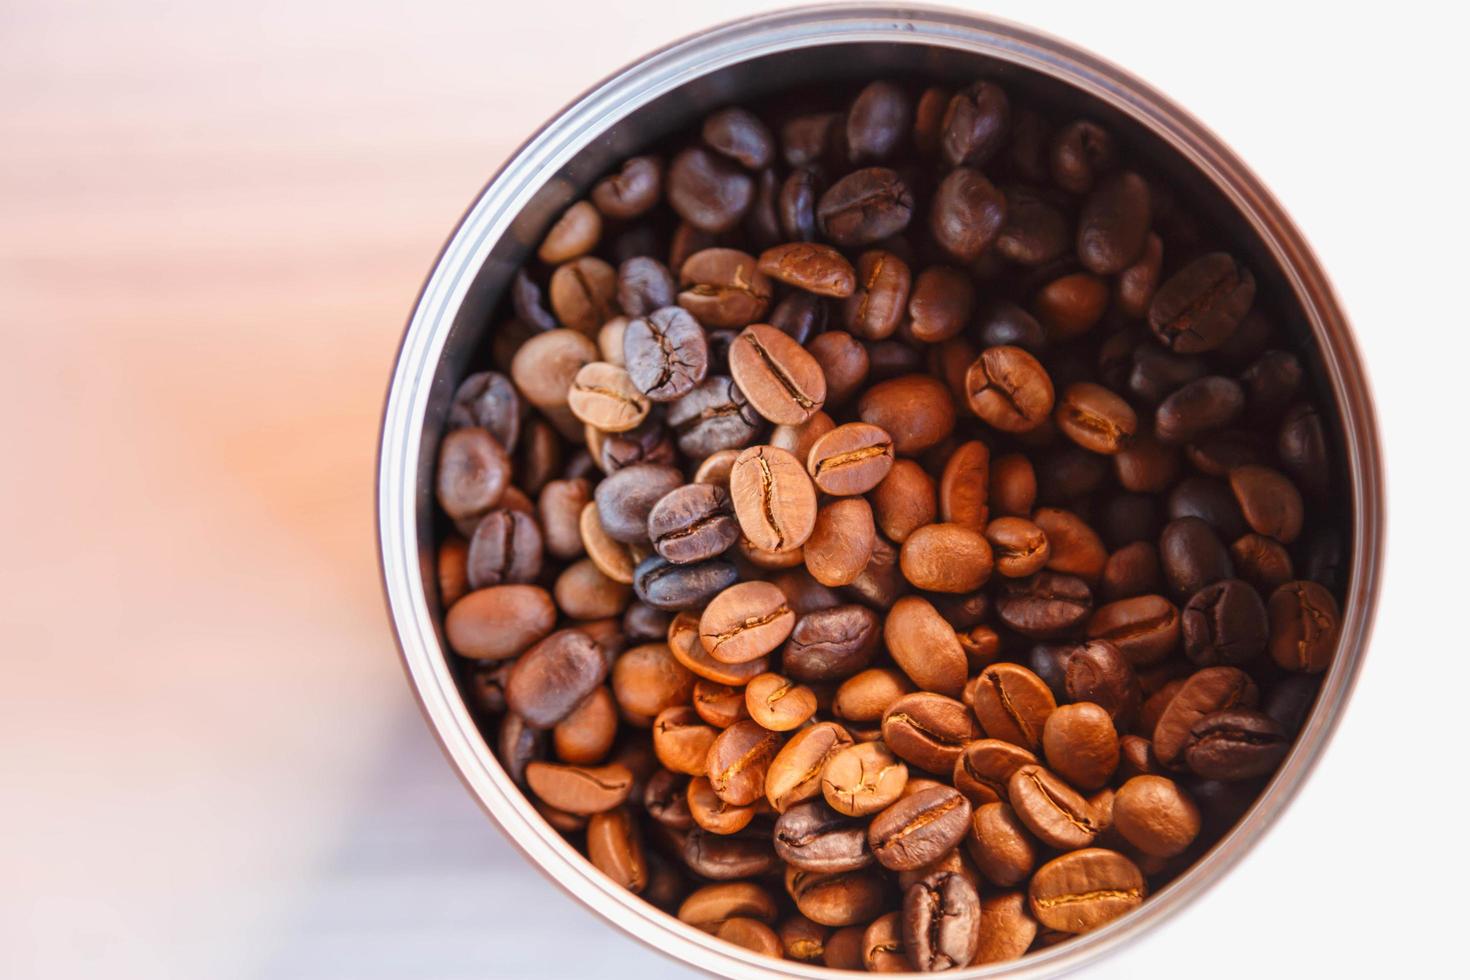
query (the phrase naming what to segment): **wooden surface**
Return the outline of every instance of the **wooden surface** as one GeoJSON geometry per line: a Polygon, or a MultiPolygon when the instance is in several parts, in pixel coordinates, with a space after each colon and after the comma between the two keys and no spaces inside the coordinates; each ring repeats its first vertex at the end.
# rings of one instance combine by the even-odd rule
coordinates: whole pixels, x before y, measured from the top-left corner
{"type": "MultiPolygon", "coordinates": [[[[5,412],[3,635],[8,667],[0,717],[0,807],[7,825],[0,848],[0,975],[66,977],[677,975],[679,971],[600,925],[528,870],[468,800],[431,744],[402,681],[376,585],[371,496],[378,410],[402,323],[443,237],[502,158],[556,108],[611,70],[669,39],[763,4],[370,5],[361,3],[77,4],[11,0],[0,7],[0,254],[6,350],[0,364],[0,406],[5,412]]],[[[1448,373],[1463,357],[1464,182],[1449,139],[1465,84],[1450,26],[1397,4],[1391,15],[1335,12],[1330,26],[1278,4],[1236,6],[1207,25],[1188,5],[1001,4],[987,8],[1071,38],[1137,70],[1209,121],[1256,166],[1314,240],[1343,292],[1375,374],[1391,452],[1396,538],[1432,569],[1445,533],[1464,535],[1461,521],[1432,522],[1444,462],[1423,419],[1459,386],[1448,373]]],[[[1434,884],[1401,867],[1373,901],[1329,902],[1375,873],[1353,828],[1400,819],[1378,796],[1388,769],[1408,764],[1377,733],[1422,729],[1427,711],[1394,725],[1418,691],[1397,664],[1464,645],[1432,634],[1419,609],[1453,609],[1450,572],[1396,592],[1391,568],[1377,648],[1344,731],[1307,795],[1238,875],[1158,936],[1100,969],[1105,976],[1151,975],[1224,930],[1195,976],[1221,976],[1256,964],[1245,934],[1289,950],[1301,935],[1398,936],[1391,944],[1323,949],[1318,966],[1401,965],[1399,939],[1419,950],[1455,933],[1433,901],[1410,913],[1406,891],[1434,884]]]]}

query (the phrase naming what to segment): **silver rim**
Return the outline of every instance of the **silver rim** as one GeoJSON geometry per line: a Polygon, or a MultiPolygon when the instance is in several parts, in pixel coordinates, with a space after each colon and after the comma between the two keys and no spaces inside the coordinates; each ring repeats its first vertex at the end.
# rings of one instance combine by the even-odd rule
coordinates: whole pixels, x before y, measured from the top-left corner
{"type": "Polygon", "coordinates": [[[1352,498],[1353,557],[1339,650],[1315,709],[1288,760],[1253,809],[1208,856],[1135,912],[1089,935],[1011,963],[956,972],[962,977],[1032,977],[1056,975],[1102,955],[1195,899],[1236,863],[1274,823],[1314,767],[1334,729],[1357,678],[1370,633],[1378,588],[1384,531],[1383,484],[1375,419],[1365,374],[1347,321],[1310,248],[1260,182],[1212,133],[1161,95],[1103,59],[1024,27],[938,7],[836,4],[788,11],[726,25],[649,55],[600,84],[564,110],[514,154],[474,203],[437,260],[411,315],[391,379],[382,426],[378,466],[378,530],[384,590],[404,665],[429,724],[466,785],[518,849],[560,887],[621,929],[660,952],[705,971],[728,976],[829,977],[827,969],[775,960],[731,946],[662,913],[601,875],[537,814],[493,757],[458,693],[423,584],[417,509],[422,431],[434,373],[457,310],[492,246],[538,188],[609,124],[694,77],[748,59],[791,49],[858,41],[929,45],[982,53],[1062,80],[1141,122],[1205,174],[1250,223],[1294,290],[1322,352],[1326,379],[1341,407],[1352,498]]]}

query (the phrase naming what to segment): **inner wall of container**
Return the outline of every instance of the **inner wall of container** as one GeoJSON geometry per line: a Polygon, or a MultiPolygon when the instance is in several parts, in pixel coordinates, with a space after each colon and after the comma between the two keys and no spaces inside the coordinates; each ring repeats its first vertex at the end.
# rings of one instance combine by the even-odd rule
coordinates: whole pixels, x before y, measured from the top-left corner
{"type": "MultiPolygon", "coordinates": [[[[597,135],[559,173],[545,183],[491,251],[459,309],[437,369],[424,424],[418,483],[420,555],[426,593],[437,606],[436,529],[433,477],[437,448],[454,390],[463,376],[489,366],[486,350],[491,330],[509,314],[504,298],[514,272],[532,252],[557,215],[630,155],[668,147],[668,137],[690,127],[711,110],[733,103],[758,104],[780,93],[780,107],[787,112],[839,110],[862,83],[881,76],[962,86],[982,77],[997,80],[1012,94],[1046,108],[1056,122],[1085,115],[1105,124],[1120,138],[1127,158],[1170,182],[1183,205],[1203,220],[1203,241],[1224,247],[1250,266],[1257,279],[1256,307],[1269,315],[1307,365],[1306,385],[1322,414],[1337,486],[1348,489],[1340,414],[1309,327],[1295,295],[1247,221],[1199,171],[1133,119],[1065,83],[1035,71],[976,53],[926,45],[894,43],[841,43],[768,54],[703,75],[637,109],[597,135]]],[[[1338,494],[1329,520],[1344,530],[1342,569],[1349,568],[1351,495],[1338,494]]],[[[446,648],[439,616],[435,616],[440,642],[446,648]]]]}

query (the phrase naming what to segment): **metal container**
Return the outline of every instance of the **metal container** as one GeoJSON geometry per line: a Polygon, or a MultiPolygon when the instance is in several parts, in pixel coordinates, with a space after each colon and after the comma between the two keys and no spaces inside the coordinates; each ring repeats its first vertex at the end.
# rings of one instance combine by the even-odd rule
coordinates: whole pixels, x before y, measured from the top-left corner
{"type": "Polygon", "coordinates": [[[1207,210],[1258,274],[1260,302],[1296,311],[1287,328],[1312,337],[1320,354],[1311,368],[1318,390],[1330,396],[1342,510],[1351,537],[1340,647],[1313,712],[1288,759],[1254,807],[1208,855],[1137,910],[1099,930],[1018,961],[956,973],[971,977],[1052,975],[1101,956],[1200,896],[1253,846],[1301,788],[1337,724],[1363,660],[1379,585],[1384,523],[1380,452],[1369,389],[1347,320],[1313,254],[1281,208],[1243,163],[1203,126],[1152,88],[1094,55],[1026,28],[953,10],[925,7],[842,4],[785,11],[723,26],[657,51],[608,79],[568,106],[512,156],[477,199],[445,246],[416,303],[392,376],[382,427],[378,479],[378,522],[384,587],[406,670],[429,723],[469,789],[525,856],[568,893],[638,940],[695,968],[724,976],[831,977],[826,969],[759,956],[684,925],[603,877],[542,819],[498,764],[467,709],[442,635],[435,581],[432,475],[436,447],[454,388],[491,326],[493,310],[509,278],[556,214],[619,160],[717,107],[817,81],[923,74],[966,82],[985,75],[1072,114],[1088,114],[1109,124],[1168,179],[1215,202],[1207,210]]]}

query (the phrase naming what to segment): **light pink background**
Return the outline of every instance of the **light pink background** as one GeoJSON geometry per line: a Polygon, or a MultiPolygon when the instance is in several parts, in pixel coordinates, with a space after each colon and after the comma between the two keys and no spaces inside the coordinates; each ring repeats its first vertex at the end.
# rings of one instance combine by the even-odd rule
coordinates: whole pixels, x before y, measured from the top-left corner
{"type": "MultiPolygon", "coordinates": [[[[669,40],[765,3],[380,4],[353,2],[193,4],[10,0],[0,6],[0,403],[5,421],[0,740],[0,975],[9,977],[494,976],[675,976],[681,971],[605,928],[528,870],[462,792],[427,735],[403,682],[379,598],[372,532],[373,455],[381,396],[404,318],[444,235],[505,155],[560,105],[616,67],[669,40]]],[[[1431,959],[1456,934],[1446,862],[1419,849],[1458,841],[1463,787],[1407,813],[1386,790],[1432,784],[1431,736],[1464,712],[1436,702],[1464,684],[1463,570],[1464,518],[1438,519],[1440,493],[1466,484],[1463,445],[1448,459],[1429,441],[1464,423],[1466,213],[1460,119],[1466,87],[1456,23],[1410,3],[1319,18],[1278,2],[1228,5],[992,2],[986,9],[1064,35],[1134,69],[1219,129],[1281,195],[1335,275],[1375,374],[1390,450],[1394,551],[1375,650],[1342,734],[1303,800],[1232,880],[1148,942],[1105,964],[1100,976],[1154,975],[1189,955],[1201,976],[1235,975],[1276,962],[1353,974],[1431,959]],[[1430,662],[1440,681],[1425,689],[1414,678],[1430,662]],[[1383,837],[1392,829],[1414,844],[1390,850],[1383,837]]]]}

